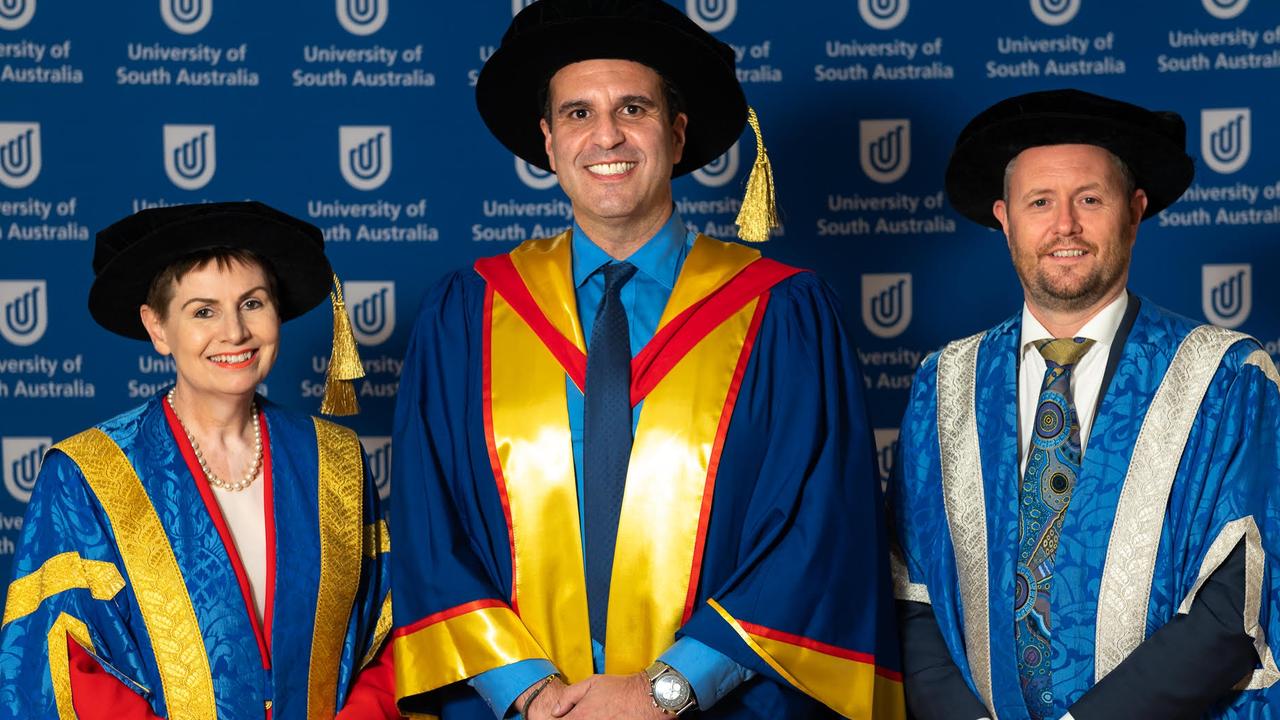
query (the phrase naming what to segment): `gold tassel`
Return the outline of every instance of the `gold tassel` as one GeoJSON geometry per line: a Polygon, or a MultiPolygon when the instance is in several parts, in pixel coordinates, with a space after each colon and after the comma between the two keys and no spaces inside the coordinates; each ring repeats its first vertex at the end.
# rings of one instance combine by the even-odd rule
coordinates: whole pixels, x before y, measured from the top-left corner
{"type": "Polygon", "coordinates": [[[325,391],[320,413],[331,415],[354,415],[360,411],[352,381],[364,377],[364,371],[343,299],[341,282],[335,273],[333,277],[333,288],[330,293],[333,316],[333,332],[331,357],[326,376],[325,391]]]}
{"type": "Polygon", "coordinates": [[[742,240],[755,243],[768,241],[771,230],[780,226],[777,214],[775,190],[771,166],[764,143],[755,109],[748,107],[748,121],[755,135],[756,141],[756,159],[749,177],[744,197],[736,222],[739,227],[738,235],[742,240]]]}

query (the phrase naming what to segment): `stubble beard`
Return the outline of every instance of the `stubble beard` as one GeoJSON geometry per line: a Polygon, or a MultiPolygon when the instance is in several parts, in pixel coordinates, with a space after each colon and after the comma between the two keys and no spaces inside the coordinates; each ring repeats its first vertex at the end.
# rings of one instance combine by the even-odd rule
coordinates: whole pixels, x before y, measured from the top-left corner
{"type": "Polygon", "coordinates": [[[1082,277],[1074,271],[1051,271],[1038,263],[1039,256],[1019,257],[1014,255],[1015,270],[1025,291],[1037,306],[1053,312],[1069,312],[1086,310],[1093,307],[1112,292],[1127,270],[1127,259],[1119,257],[1100,262],[1086,275],[1082,277]]]}

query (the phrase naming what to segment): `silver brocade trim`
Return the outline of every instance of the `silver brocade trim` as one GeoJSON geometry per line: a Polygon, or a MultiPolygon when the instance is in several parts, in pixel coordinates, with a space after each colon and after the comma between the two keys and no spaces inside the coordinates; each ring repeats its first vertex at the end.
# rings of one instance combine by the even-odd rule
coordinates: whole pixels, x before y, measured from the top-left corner
{"type": "Polygon", "coordinates": [[[1202,399],[1228,348],[1248,336],[1206,324],[1191,331],[1180,345],[1150,405],[1138,435],[1118,502],[1109,541],[1099,592],[1095,644],[1095,682],[1099,682],[1144,641],[1153,574],[1170,490],[1202,399]]]}
{"type": "Polygon", "coordinates": [[[1280,391],[1280,373],[1273,362],[1271,357],[1265,350],[1257,349],[1246,358],[1245,363],[1259,368],[1267,378],[1271,380],[1277,387],[1280,391]]]}
{"type": "Polygon", "coordinates": [[[1243,629],[1251,636],[1262,667],[1254,670],[1237,688],[1245,690],[1266,689],[1280,679],[1280,671],[1265,638],[1265,631],[1259,624],[1262,585],[1264,577],[1265,552],[1261,544],[1260,532],[1252,515],[1226,523],[1205,554],[1196,582],[1177,610],[1179,614],[1189,614],[1193,602],[1205,582],[1220,566],[1243,538],[1246,557],[1245,580],[1245,602],[1243,612],[1243,629]]]}
{"type": "Polygon", "coordinates": [[[895,543],[890,550],[890,563],[892,580],[895,600],[901,600],[931,604],[927,586],[920,583],[914,583],[910,581],[909,573],[900,549],[895,543]]]}
{"type": "Polygon", "coordinates": [[[966,656],[976,689],[993,718],[997,718],[993,701],[990,648],[989,585],[985,498],[975,404],[978,351],[984,332],[946,345],[939,357],[937,371],[938,425],[944,505],[955,555],[963,613],[966,656]]]}

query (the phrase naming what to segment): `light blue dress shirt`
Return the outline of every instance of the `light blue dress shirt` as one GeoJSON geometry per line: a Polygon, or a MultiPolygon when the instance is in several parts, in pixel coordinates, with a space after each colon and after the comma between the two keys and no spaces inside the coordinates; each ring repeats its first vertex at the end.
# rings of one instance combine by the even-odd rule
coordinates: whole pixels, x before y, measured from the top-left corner
{"type": "MultiPolygon", "coordinates": [[[[671,216],[657,234],[626,260],[637,267],[637,272],[619,293],[628,319],[632,355],[637,354],[653,337],[679,273],[696,236],[673,209],[671,216]]],[[[740,684],[754,676],[753,672],[699,641],[687,637],[678,639],[660,658],[690,681],[700,708],[709,708],[740,684]]],[[[604,296],[603,266],[616,261],[588,238],[575,222],[572,240],[572,269],[576,300],[584,335],[589,343],[597,310],[604,296]]],[[[517,708],[511,708],[516,698],[528,687],[557,670],[547,660],[524,660],[477,675],[469,681],[499,718],[517,716],[517,708]]],[[[579,498],[579,517],[583,517],[583,437],[584,397],[573,382],[566,378],[568,411],[579,498]]],[[[599,639],[592,639],[595,671],[604,672],[604,651],[599,639]]],[[[639,417],[642,403],[633,408],[633,433],[639,417]]]]}

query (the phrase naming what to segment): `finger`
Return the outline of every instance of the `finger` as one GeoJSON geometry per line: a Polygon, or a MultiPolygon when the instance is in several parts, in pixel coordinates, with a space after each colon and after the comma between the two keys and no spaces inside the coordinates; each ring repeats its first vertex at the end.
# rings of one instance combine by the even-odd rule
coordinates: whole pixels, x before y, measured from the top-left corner
{"type": "Polygon", "coordinates": [[[590,677],[588,679],[563,688],[555,697],[556,702],[552,711],[552,716],[558,718],[562,717],[571,711],[586,695],[592,685],[590,677]]]}

